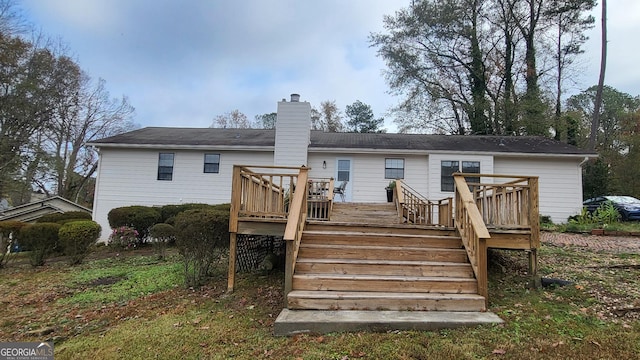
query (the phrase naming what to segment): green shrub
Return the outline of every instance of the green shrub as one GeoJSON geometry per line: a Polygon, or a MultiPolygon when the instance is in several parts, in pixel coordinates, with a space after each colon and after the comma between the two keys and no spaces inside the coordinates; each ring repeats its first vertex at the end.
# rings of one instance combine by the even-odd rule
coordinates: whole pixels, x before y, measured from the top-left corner
{"type": "Polygon", "coordinates": [[[31,265],[34,266],[40,266],[44,265],[45,259],[56,247],[58,243],[58,232],[61,226],[60,224],[52,223],[37,223],[27,225],[20,230],[19,237],[20,244],[26,247],[30,250],[29,256],[31,265]]]}
{"type": "Polygon", "coordinates": [[[211,208],[212,205],[201,203],[190,203],[186,204],[179,204],[165,205],[160,208],[160,215],[161,213],[160,223],[167,223],[167,220],[174,218],[180,213],[188,210],[203,209],[211,208]]]}
{"type": "Polygon", "coordinates": [[[130,227],[135,229],[138,233],[138,240],[142,243],[148,237],[150,228],[155,224],[160,222],[160,213],[156,208],[144,206],[129,206],[127,207],[113,208],[108,214],[108,219],[110,227],[114,229],[121,227],[130,227]]]}
{"type": "Polygon", "coordinates": [[[84,258],[88,255],[90,248],[97,240],[100,236],[101,228],[99,224],[90,220],[81,220],[68,222],[61,226],[58,233],[60,242],[63,246],[64,250],[64,254],[68,257],[68,260],[71,265],[75,265],[81,263],[84,258]]]}
{"type": "Polygon", "coordinates": [[[164,223],[160,223],[154,225],[150,230],[150,237],[152,238],[152,242],[159,259],[164,259],[165,255],[165,251],[168,244],[175,242],[175,229],[172,225],[164,223]]]}
{"type": "Polygon", "coordinates": [[[220,257],[221,250],[227,247],[229,243],[229,234],[228,230],[229,216],[228,212],[217,210],[211,210],[198,209],[185,211],[176,216],[175,226],[176,234],[176,244],[184,260],[184,266],[185,282],[186,286],[200,286],[209,274],[210,268],[220,257]]]}
{"type": "Polygon", "coordinates": [[[127,250],[134,249],[138,247],[140,241],[138,231],[132,227],[124,226],[120,226],[120,227],[113,229],[110,235],[108,240],[108,244],[110,247],[119,248],[127,250]]]}
{"type": "Polygon", "coordinates": [[[69,221],[78,220],[91,220],[92,218],[91,214],[83,211],[69,211],[71,212],[59,213],[54,213],[48,214],[43,216],[36,221],[39,223],[59,223],[61,224],[69,221]]]}
{"type": "Polygon", "coordinates": [[[597,209],[593,213],[589,213],[586,208],[583,208],[580,215],[570,217],[568,223],[571,224],[582,225],[586,225],[597,224],[602,225],[606,224],[607,225],[615,223],[619,221],[620,215],[617,209],[609,202],[605,202],[597,209]]]}
{"type": "Polygon", "coordinates": [[[19,237],[19,230],[28,224],[20,221],[10,220],[12,221],[0,221],[0,268],[5,267],[9,259],[9,252],[7,251],[19,237]]]}

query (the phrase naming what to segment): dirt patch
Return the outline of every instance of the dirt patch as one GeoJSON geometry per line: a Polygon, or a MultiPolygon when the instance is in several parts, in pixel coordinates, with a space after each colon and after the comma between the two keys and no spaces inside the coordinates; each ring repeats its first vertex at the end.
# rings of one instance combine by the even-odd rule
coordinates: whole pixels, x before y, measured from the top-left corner
{"type": "Polygon", "coordinates": [[[123,275],[119,276],[111,276],[103,277],[96,279],[93,280],[87,283],[86,286],[92,287],[110,285],[117,283],[122,280],[125,280],[127,277],[123,275]]]}
{"type": "Polygon", "coordinates": [[[560,246],[573,246],[586,248],[592,251],[600,251],[614,253],[633,253],[640,254],[640,238],[628,236],[604,236],[585,234],[562,233],[546,232],[541,232],[541,242],[560,246]]]}

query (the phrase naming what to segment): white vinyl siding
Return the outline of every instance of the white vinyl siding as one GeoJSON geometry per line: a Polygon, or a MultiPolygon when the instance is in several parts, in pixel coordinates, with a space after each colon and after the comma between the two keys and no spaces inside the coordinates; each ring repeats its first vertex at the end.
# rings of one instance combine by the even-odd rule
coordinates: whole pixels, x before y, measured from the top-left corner
{"type": "MultiPolygon", "coordinates": [[[[384,187],[388,186],[390,180],[385,178],[384,160],[391,157],[382,154],[355,154],[348,155],[351,162],[351,177],[350,181],[352,202],[386,202],[386,191],[384,187]]],[[[404,155],[404,182],[426,197],[428,196],[427,179],[427,155],[404,155]]],[[[328,178],[335,177],[336,158],[344,158],[347,154],[339,153],[309,153],[310,178],[328,178]],[[328,165],[323,169],[323,161],[328,165]]]]}
{"type": "Polygon", "coordinates": [[[494,171],[501,174],[539,176],[539,198],[540,214],[551,216],[553,223],[567,223],[567,217],[580,213],[582,206],[582,173],[579,159],[543,159],[521,158],[495,158],[494,171]]]}
{"type": "Polygon", "coordinates": [[[298,166],[307,165],[307,152],[310,141],[311,113],[311,105],[307,102],[289,102],[283,101],[278,102],[275,141],[275,147],[272,164],[280,166],[298,166]]]}
{"type": "Polygon", "coordinates": [[[273,162],[273,152],[217,151],[220,155],[219,173],[215,177],[203,172],[203,156],[211,151],[173,150],[169,151],[147,150],[128,150],[101,148],[100,153],[98,180],[96,186],[93,217],[102,227],[101,239],[106,240],[111,232],[106,215],[112,208],[133,205],[158,206],[169,204],[192,203],[202,203],[217,204],[230,202],[232,170],[234,164],[242,164],[271,166],[273,162]],[[172,181],[157,181],[159,152],[171,152],[175,154],[174,159],[172,181]]]}

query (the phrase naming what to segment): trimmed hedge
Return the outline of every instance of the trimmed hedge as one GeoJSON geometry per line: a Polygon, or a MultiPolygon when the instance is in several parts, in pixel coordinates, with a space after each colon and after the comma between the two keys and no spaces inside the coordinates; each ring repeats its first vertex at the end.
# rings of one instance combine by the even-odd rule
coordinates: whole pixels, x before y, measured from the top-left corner
{"type": "Polygon", "coordinates": [[[20,244],[26,247],[30,250],[29,256],[31,265],[35,267],[44,265],[45,259],[56,247],[58,243],[58,232],[61,226],[60,224],[54,223],[37,223],[33,224],[29,224],[21,229],[19,235],[20,244]]]}
{"type": "Polygon", "coordinates": [[[113,229],[125,226],[134,228],[138,232],[139,240],[141,243],[148,237],[150,228],[156,223],[160,222],[160,213],[156,208],[144,206],[130,206],[126,207],[114,208],[108,214],[108,219],[110,227],[113,229]]]}
{"type": "MultiPolygon", "coordinates": [[[[162,223],[169,223],[168,220],[172,219],[180,213],[188,210],[203,209],[211,208],[212,205],[201,203],[189,203],[185,204],[174,205],[176,204],[169,205],[165,205],[160,208],[160,212],[161,216],[160,221],[162,223]]],[[[172,221],[176,219],[170,220],[172,221]]]]}
{"type": "Polygon", "coordinates": [[[164,259],[166,247],[171,243],[175,243],[175,229],[172,225],[164,223],[160,223],[154,225],[150,230],[150,237],[152,238],[153,244],[159,259],[164,259]]]}
{"type": "Polygon", "coordinates": [[[101,233],[101,228],[99,224],[90,220],[80,220],[68,222],[61,226],[58,233],[60,242],[63,246],[64,250],[64,254],[68,257],[69,264],[73,265],[80,264],[85,257],[87,256],[92,245],[95,244],[101,233]]]}
{"type": "Polygon", "coordinates": [[[86,212],[80,211],[69,211],[71,212],[59,213],[54,213],[45,215],[38,219],[36,223],[63,223],[74,220],[91,220],[92,218],[91,214],[86,212]]]}
{"type": "Polygon", "coordinates": [[[215,263],[220,257],[220,249],[226,248],[229,243],[229,234],[228,230],[229,218],[229,212],[219,210],[199,209],[185,211],[177,215],[175,220],[176,238],[176,244],[184,258],[185,281],[186,286],[198,286],[202,285],[205,279],[209,274],[211,265],[215,263]]]}

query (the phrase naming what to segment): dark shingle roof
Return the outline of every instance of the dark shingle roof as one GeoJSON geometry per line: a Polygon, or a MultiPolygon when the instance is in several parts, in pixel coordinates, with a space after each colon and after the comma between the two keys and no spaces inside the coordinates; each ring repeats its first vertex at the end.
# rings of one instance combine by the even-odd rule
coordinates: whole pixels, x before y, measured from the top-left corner
{"type": "MultiPolygon", "coordinates": [[[[551,154],[580,155],[595,155],[595,154],[564,143],[543,137],[483,136],[407,134],[343,133],[331,133],[319,131],[312,131],[310,149],[347,149],[433,151],[452,151],[475,152],[551,154]]],[[[133,147],[156,146],[177,147],[201,146],[274,147],[276,130],[254,129],[178,128],[149,127],[95,141],[90,144],[100,147],[104,146],[133,147]]]]}

